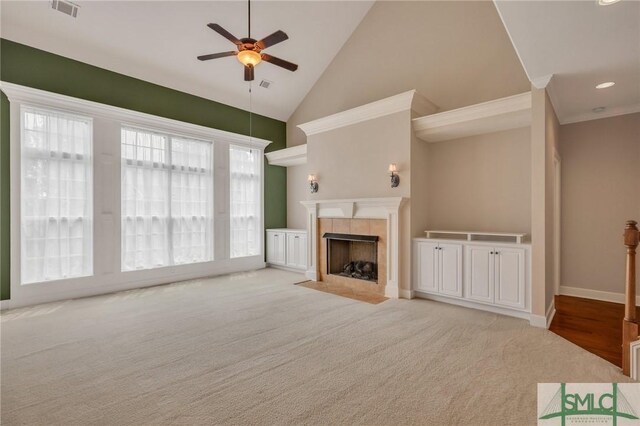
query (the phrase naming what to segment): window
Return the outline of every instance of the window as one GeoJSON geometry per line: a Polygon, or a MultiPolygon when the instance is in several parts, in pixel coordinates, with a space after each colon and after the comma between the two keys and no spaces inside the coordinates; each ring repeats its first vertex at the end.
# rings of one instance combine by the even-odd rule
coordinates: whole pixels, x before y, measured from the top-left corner
{"type": "Polygon", "coordinates": [[[213,198],[212,143],[124,127],[121,131],[122,167],[122,270],[126,271],[208,261],[213,260],[213,198]]]}
{"type": "Polygon", "coordinates": [[[23,284],[86,276],[93,274],[92,259],[92,119],[55,111],[22,106],[21,113],[21,279],[23,284]]]}
{"type": "Polygon", "coordinates": [[[230,237],[230,254],[232,258],[238,257],[259,255],[261,251],[260,243],[261,221],[261,181],[262,157],[259,150],[235,146],[230,146],[230,218],[231,224],[230,237]]]}

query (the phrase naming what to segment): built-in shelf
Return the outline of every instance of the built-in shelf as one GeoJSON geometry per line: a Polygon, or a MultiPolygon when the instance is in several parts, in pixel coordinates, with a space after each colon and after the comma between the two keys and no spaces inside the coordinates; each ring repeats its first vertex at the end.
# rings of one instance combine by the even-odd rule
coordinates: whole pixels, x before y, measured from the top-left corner
{"type": "Polygon", "coordinates": [[[525,93],[435,114],[428,115],[413,119],[413,128],[417,137],[427,142],[438,142],[465,137],[530,126],[531,122],[531,92],[525,93]]]}
{"type": "Polygon", "coordinates": [[[512,233],[490,232],[459,231],[439,230],[427,230],[425,233],[427,238],[431,238],[460,239],[468,241],[486,241],[507,242],[511,242],[521,244],[527,235],[526,233],[512,233]]]}
{"type": "Polygon", "coordinates": [[[270,165],[281,166],[286,167],[306,164],[307,160],[307,145],[305,144],[271,152],[265,154],[270,165]]]}

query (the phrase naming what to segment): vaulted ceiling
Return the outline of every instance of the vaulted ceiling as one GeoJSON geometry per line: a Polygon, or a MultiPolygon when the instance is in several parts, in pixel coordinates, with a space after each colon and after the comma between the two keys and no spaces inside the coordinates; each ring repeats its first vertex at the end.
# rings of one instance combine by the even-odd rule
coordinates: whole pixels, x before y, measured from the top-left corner
{"type": "Polygon", "coordinates": [[[210,22],[219,24],[239,38],[247,37],[247,1],[73,1],[80,6],[76,19],[52,9],[50,1],[2,1],[0,8],[1,18],[0,35],[4,38],[124,74],[230,105],[282,120],[289,117],[366,14],[373,2],[369,1],[342,2],[338,1],[252,1],[252,37],[260,39],[280,29],[288,34],[290,39],[267,49],[268,53],[298,64],[297,72],[290,72],[267,63],[256,66],[251,99],[249,95],[249,83],[244,81],[242,65],[233,57],[201,62],[195,58],[204,54],[233,50],[233,44],[205,26],[210,22]],[[258,85],[263,79],[273,82],[267,90],[258,85]]]}

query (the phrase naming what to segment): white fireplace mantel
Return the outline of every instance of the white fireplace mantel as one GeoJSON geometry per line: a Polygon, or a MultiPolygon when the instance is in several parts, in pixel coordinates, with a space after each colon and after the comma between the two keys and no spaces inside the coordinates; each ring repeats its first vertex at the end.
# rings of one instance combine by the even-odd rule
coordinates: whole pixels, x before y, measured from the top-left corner
{"type": "Polygon", "coordinates": [[[385,297],[396,298],[400,297],[399,278],[399,235],[400,229],[399,218],[400,208],[407,199],[402,197],[391,197],[389,198],[373,198],[349,199],[300,201],[307,211],[307,227],[308,235],[307,266],[306,277],[314,281],[318,281],[318,246],[317,223],[319,218],[374,219],[385,219],[387,226],[387,281],[385,289],[385,297]]]}

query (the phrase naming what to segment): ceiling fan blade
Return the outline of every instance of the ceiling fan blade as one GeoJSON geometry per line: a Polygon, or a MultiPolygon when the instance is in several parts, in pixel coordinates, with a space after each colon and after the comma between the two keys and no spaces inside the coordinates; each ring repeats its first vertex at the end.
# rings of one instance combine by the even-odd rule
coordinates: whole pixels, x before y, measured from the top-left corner
{"type": "Polygon", "coordinates": [[[209,23],[207,26],[216,32],[229,40],[233,43],[237,45],[241,45],[243,43],[222,27],[220,25],[213,23],[209,23]]]}
{"type": "Polygon", "coordinates": [[[286,69],[290,71],[295,71],[298,69],[298,65],[276,57],[270,55],[265,53],[261,54],[263,60],[286,69]]]}
{"type": "Polygon", "coordinates": [[[231,56],[234,56],[239,52],[235,51],[228,51],[226,52],[222,52],[218,53],[199,56],[197,58],[198,60],[203,61],[207,60],[214,59],[231,56]]]}
{"type": "Polygon", "coordinates": [[[245,66],[244,69],[244,80],[247,81],[253,81],[254,79],[254,67],[252,66],[245,66]]]}
{"type": "Polygon", "coordinates": [[[282,31],[279,30],[264,38],[256,43],[256,44],[260,49],[264,49],[286,40],[288,39],[288,35],[282,31]]]}

